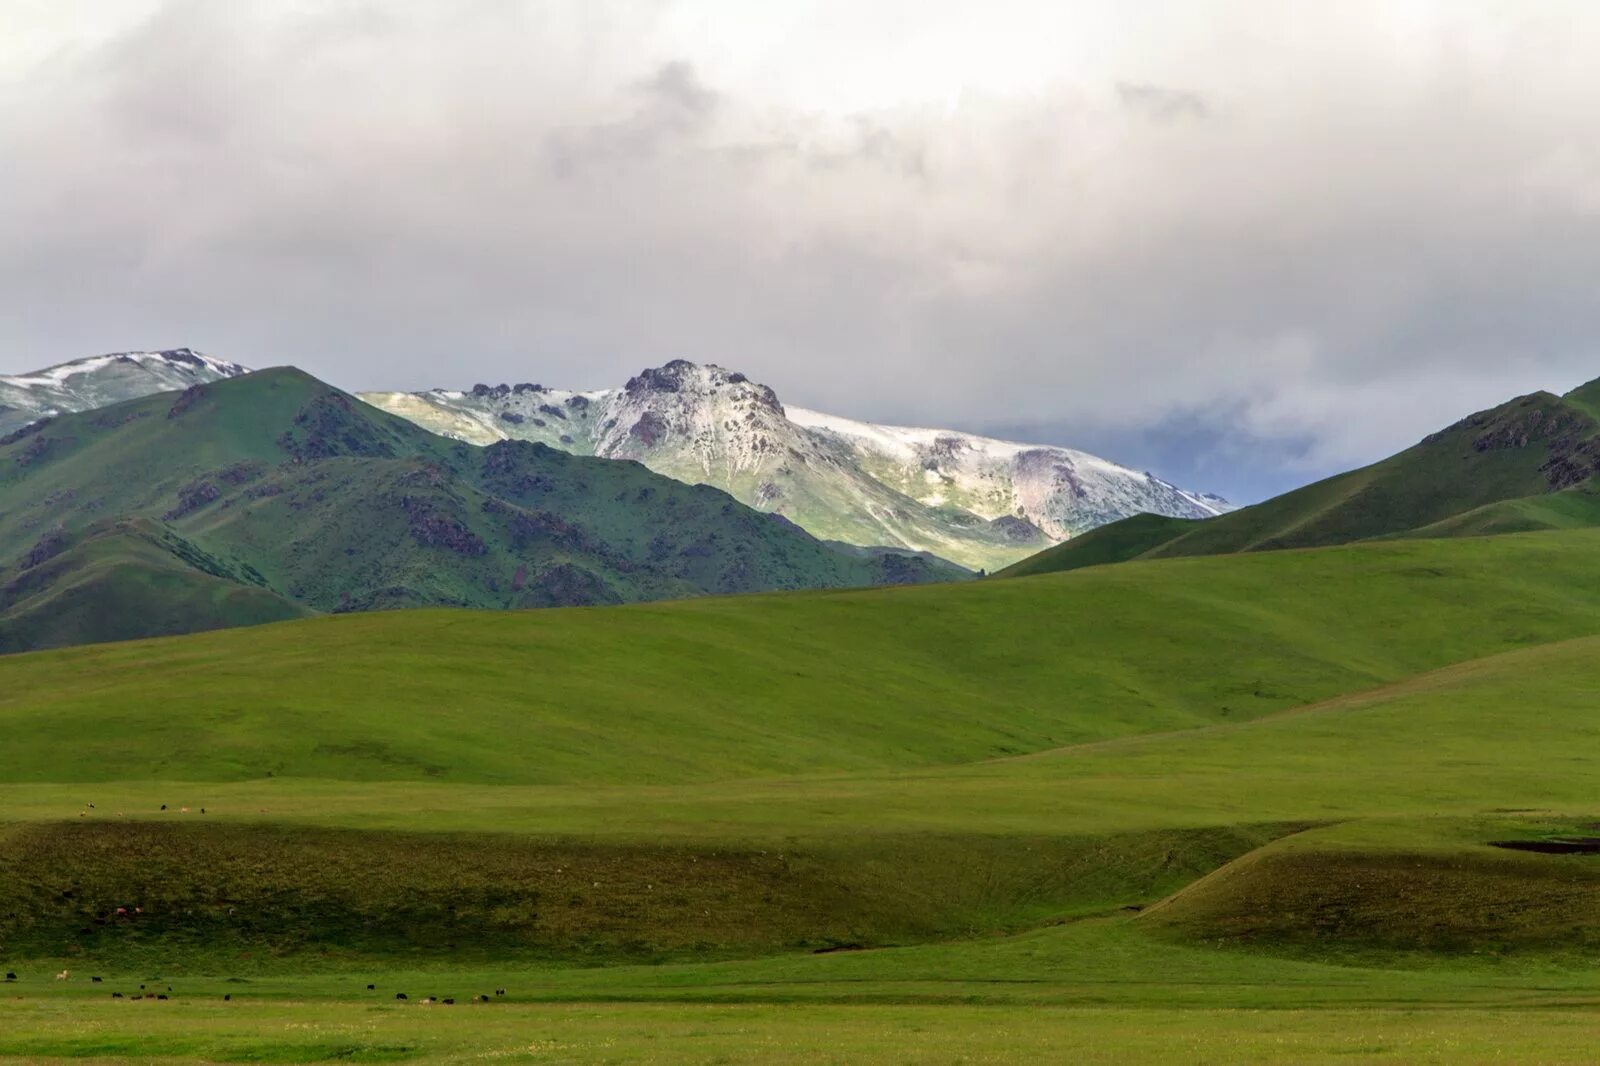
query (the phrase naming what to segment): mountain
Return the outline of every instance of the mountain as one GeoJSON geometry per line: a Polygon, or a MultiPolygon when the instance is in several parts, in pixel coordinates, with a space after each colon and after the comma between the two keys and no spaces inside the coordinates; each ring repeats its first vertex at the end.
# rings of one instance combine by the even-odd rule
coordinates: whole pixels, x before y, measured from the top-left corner
{"type": "Polygon", "coordinates": [[[529,442],[507,441],[486,448],[442,438],[360,402],[292,368],[277,368],[43,420],[0,437],[0,561],[0,650],[10,651],[103,638],[152,635],[327,612],[411,606],[521,607],[615,603],[716,593],[946,580],[962,573],[949,564],[905,553],[863,553],[830,548],[787,521],[742,506],[720,491],[658,476],[639,465],[577,456],[529,442]]]}
{"type": "Polygon", "coordinates": [[[8,433],[39,418],[97,408],[151,394],[182,389],[247,373],[247,368],[184,348],[150,352],[122,352],[89,357],[21,375],[0,377],[0,434],[8,433]]]}
{"type": "Polygon", "coordinates": [[[1191,518],[1209,517],[1233,509],[1219,497],[1193,493],[1084,452],[1003,441],[953,431],[877,425],[784,406],[772,389],[722,367],[677,360],[637,375],[619,389],[575,393],[530,383],[408,393],[362,393],[362,399],[444,435],[481,444],[510,439],[531,440],[584,455],[632,459],[679,481],[712,484],[757,509],[783,515],[820,538],[864,546],[883,545],[929,552],[973,568],[1004,566],[1049,544],[1142,511],[1191,518]]]}
{"type": "Polygon", "coordinates": [[[1048,549],[1002,572],[1003,576],[1019,576],[1126,560],[1324,546],[1385,537],[1445,537],[1600,525],[1600,380],[1559,396],[1542,390],[1471,415],[1380,462],[1324,480],[1206,522],[1137,518],[1108,525],[1085,537],[1048,549]]]}

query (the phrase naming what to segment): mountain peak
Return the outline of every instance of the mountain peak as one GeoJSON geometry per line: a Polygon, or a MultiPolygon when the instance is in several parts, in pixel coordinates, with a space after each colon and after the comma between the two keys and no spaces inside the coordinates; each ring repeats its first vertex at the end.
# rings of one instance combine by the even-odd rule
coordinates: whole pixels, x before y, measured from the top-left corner
{"type": "Polygon", "coordinates": [[[366,401],[441,433],[482,444],[507,438],[533,440],[576,453],[635,460],[683,482],[712,484],[752,507],[784,517],[824,540],[927,551],[975,569],[1002,566],[1050,542],[1143,510],[1199,519],[1232,509],[1217,497],[1192,493],[1094,456],[1068,449],[997,441],[955,431],[882,426],[785,407],[772,389],[721,365],[676,359],[634,374],[620,389],[573,393],[535,387],[479,386],[468,392],[364,393],[366,401]]]}
{"type": "Polygon", "coordinates": [[[101,407],[160,392],[176,391],[249,373],[246,367],[210,356],[188,347],[159,350],[115,352],[86,357],[20,375],[0,377],[0,434],[36,419],[101,407]]]}
{"type": "Polygon", "coordinates": [[[647,368],[628,380],[623,390],[628,397],[642,398],[651,394],[672,394],[676,393],[709,394],[726,392],[735,400],[748,400],[782,414],[783,408],[774,390],[767,386],[753,382],[744,374],[713,363],[698,364],[684,359],[675,359],[655,368],[647,368]]]}

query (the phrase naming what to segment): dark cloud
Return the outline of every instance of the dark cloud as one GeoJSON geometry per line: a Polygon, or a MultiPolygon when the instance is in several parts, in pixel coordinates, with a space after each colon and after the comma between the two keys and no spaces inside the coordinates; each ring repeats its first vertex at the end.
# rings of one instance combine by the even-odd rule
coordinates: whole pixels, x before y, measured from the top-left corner
{"type": "MultiPolygon", "coordinates": [[[[0,337],[13,370],[113,348],[190,344],[257,365],[294,362],[349,388],[416,388],[494,379],[598,387],[675,356],[719,361],[774,385],[787,402],[860,417],[996,429],[1092,448],[1163,474],[1246,494],[1383,455],[1470,410],[1537,387],[1567,387],[1600,374],[1600,140],[1588,105],[1600,90],[1600,58],[1573,21],[1600,18],[1558,2],[1504,15],[1452,4],[1390,36],[1377,8],[1280,9],[1218,1],[1166,49],[1046,69],[1026,90],[967,88],[937,62],[895,62],[885,35],[882,70],[841,60],[848,11],[821,30],[805,76],[778,83],[776,51],[747,59],[715,34],[750,26],[689,4],[330,3],[282,8],[189,1],[156,5],[150,18],[51,54],[0,94],[0,337]],[[812,105],[847,75],[870,92],[858,108],[812,105]],[[925,101],[902,99],[900,81],[915,75],[943,88],[925,101]],[[1211,25],[1256,27],[1255,38],[1206,41],[1211,25]]],[[[886,34],[943,9],[909,5],[886,34]]]]}

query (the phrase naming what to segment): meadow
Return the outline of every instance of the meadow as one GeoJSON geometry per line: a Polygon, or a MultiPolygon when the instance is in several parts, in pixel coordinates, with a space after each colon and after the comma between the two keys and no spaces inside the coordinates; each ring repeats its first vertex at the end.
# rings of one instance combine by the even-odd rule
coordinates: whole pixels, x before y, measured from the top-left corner
{"type": "Polygon", "coordinates": [[[333,618],[0,659],[0,959],[19,979],[0,988],[0,1056],[26,1061],[1016,1061],[1585,1061],[1600,1030],[1600,855],[1515,849],[1600,836],[1592,666],[1600,652],[1600,531],[1575,530],[1135,563],[955,586],[749,597],[528,614],[405,612],[333,618]]]}

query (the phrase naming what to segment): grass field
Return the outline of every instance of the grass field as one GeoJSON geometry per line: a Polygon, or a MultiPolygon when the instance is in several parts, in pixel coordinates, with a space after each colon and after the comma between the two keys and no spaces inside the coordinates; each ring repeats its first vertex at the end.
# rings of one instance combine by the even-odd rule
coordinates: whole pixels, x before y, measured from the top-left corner
{"type": "Polygon", "coordinates": [[[1600,1030],[1600,854],[1545,854],[1494,845],[1600,837],[1600,723],[1592,692],[1600,638],[1600,531],[1576,530],[1128,564],[976,585],[732,599],[517,615],[427,612],[320,619],[153,642],[43,653],[0,660],[0,959],[19,979],[0,988],[0,1056],[29,1061],[1019,1061],[1587,1061],[1600,1030]]]}

